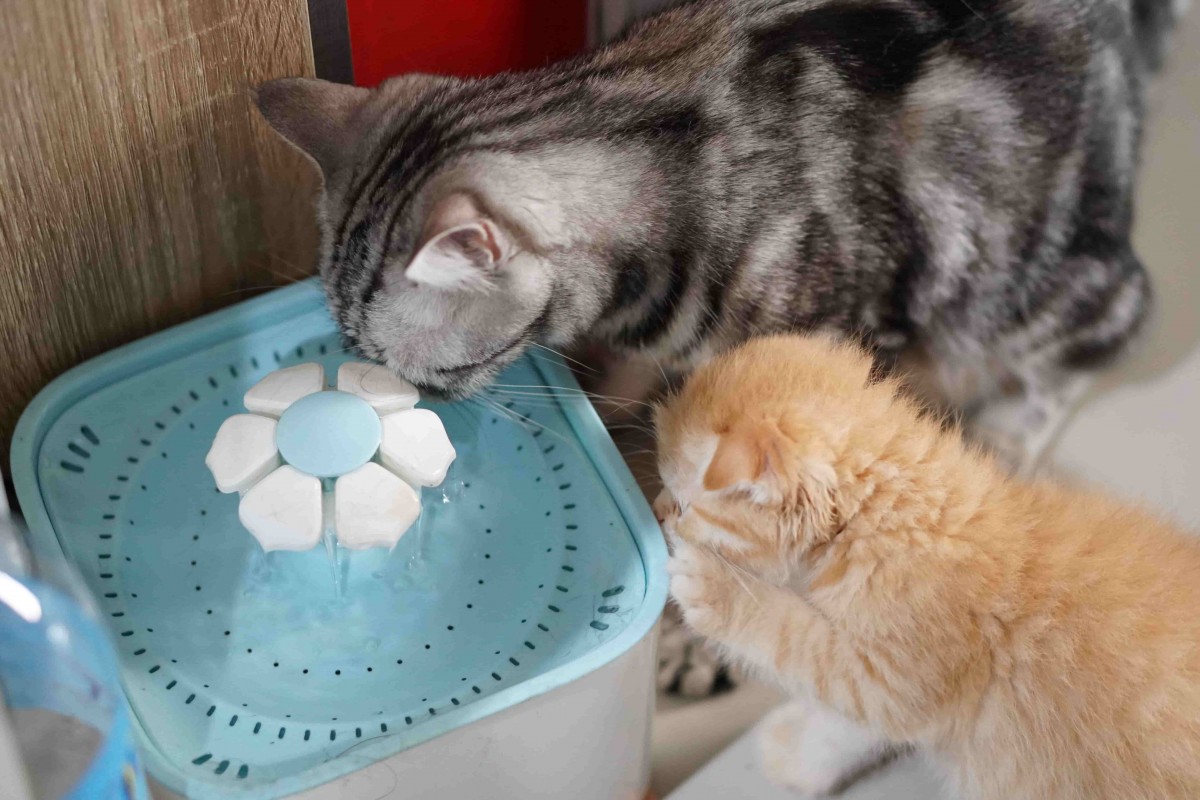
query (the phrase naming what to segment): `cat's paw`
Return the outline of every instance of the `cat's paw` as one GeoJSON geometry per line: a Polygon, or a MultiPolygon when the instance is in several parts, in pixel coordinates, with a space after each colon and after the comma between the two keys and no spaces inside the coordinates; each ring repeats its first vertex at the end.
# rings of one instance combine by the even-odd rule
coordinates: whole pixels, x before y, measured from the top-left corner
{"type": "Polygon", "coordinates": [[[1031,470],[1041,453],[1042,446],[1040,433],[1045,426],[1044,419],[1038,416],[1038,412],[1019,400],[1005,399],[994,401],[986,406],[967,425],[968,437],[988,451],[1013,473],[1022,474],[1031,470]]]}
{"type": "Polygon", "coordinates": [[[670,590],[689,627],[701,634],[719,639],[722,632],[734,583],[729,574],[729,568],[712,553],[687,542],[676,539],[667,569],[670,576],[670,590]]]}
{"type": "Polygon", "coordinates": [[[664,488],[655,499],[652,507],[657,520],[667,534],[673,534],[673,528],[681,512],[680,507],[674,495],[668,490],[664,488]]]}
{"type": "Polygon", "coordinates": [[[764,771],[772,781],[810,797],[824,797],[840,793],[859,777],[888,761],[895,752],[885,741],[823,706],[803,700],[795,700],[773,711],[764,721],[761,731],[760,745],[764,771]]]}

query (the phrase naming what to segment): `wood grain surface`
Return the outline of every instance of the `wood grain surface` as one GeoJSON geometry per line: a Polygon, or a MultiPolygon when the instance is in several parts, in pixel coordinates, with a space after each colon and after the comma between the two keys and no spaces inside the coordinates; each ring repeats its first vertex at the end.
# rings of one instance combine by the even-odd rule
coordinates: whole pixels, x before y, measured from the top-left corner
{"type": "Polygon", "coordinates": [[[316,236],[312,208],[317,179],[300,158],[270,132],[253,108],[249,88],[267,78],[314,73],[305,0],[13,0],[0,3],[0,367],[0,452],[5,468],[11,434],[21,410],[42,386],[69,367],[120,344],[302,276],[313,267],[316,236]]]}

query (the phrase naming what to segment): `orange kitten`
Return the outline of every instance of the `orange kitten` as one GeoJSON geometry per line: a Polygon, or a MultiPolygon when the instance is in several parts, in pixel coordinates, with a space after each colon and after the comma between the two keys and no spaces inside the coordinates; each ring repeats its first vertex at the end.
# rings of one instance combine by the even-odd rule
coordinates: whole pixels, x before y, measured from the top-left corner
{"type": "Polygon", "coordinates": [[[1015,480],[899,395],[894,381],[872,382],[869,359],[857,350],[817,338],[779,337],[755,341],[701,368],[659,414],[660,463],[668,501],[659,505],[673,543],[672,590],[691,627],[721,643],[731,656],[781,682],[801,698],[766,738],[775,773],[803,789],[828,792],[895,743],[916,746],[942,768],[961,797],[983,800],[1123,800],[1200,797],[1200,542],[1148,514],[1097,493],[1015,480]]]}

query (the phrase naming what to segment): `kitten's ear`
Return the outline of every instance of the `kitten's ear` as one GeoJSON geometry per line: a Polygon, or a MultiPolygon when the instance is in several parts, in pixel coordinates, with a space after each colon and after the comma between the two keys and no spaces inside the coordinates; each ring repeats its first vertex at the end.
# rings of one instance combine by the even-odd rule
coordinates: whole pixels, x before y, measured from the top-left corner
{"type": "Polygon", "coordinates": [[[716,449],[704,476],[703,486],[706,491],[719,491],[738,485],[752,486],[763,483],[773,475],[772,457],[776,450],[775,433],[763,426],[742,423],[721,435],[716,449]]]}
{"type": "Polygon", "coordinates": [[[255,101],[265,120],[286,140],[313,160],[326,176],[337,168],[345,154],[350,151],[354,136],[351,126],[352,118],[371,94],[370,89],[305,78],[285,78],[266,82],[255,90],[255,101]]]}
{"type": "Polygon", "coordinates": [[[423,243],[404,272],[405,277],[415,283],[441,289],[489,290],[493,285],[493,279],[512,255],[513,242],[501,226],[485,216],[470,196],[464,193],[454,193],[440,200],[429,214],[422,238],[423,243]]]}
{"type": "Polygon", "coordinates": [[[838,518],[837,497],[837,475],[829,460],[812,454],[797,457],[795,444],[778,428],[763,424],[740,424],[722,435],[704,476],[703,486],[706,491],[719,491],[734,487],[747,488],[752,496],[763,500],[773,497],[785,497],[800,514],[805,535],[822,539],[830,535],[838,518]]]}

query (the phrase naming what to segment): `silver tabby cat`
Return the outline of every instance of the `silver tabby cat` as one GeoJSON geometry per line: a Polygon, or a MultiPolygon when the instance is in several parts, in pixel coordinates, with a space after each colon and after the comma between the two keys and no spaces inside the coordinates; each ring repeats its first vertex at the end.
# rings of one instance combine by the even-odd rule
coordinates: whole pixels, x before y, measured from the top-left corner
{"type": "Polygon", "coordinates": [[[1147,316],[1148,280],[1130,244],[1131,202],[1142,116],[1141,85],[1179,3],[1168,0],[698,0],[647,19],[599,51],[531,72],[467,80],[426,75],[402,75],[372,90],[297,78],[262,85],[257,102],[272,127],[313,159],[322,171],[320,272],[334,313],[351,343],[429,392],[460,397],[480,390],[532,343],[564,348],[589,339],[680,373],[755,333],[823,327],[854,336],[876,351],[883,365],[918,366],[920,390],[963,413],[976,436],[1028,464],[1089,370],[1118,355],[1147,316]]]}
{"type": "Polygon", "coordinates": [[[469,80],[423,75],[400,76],[373,90],[291,78],[261,86],[258,102],[269,123],[317,162],[325,178],[319,209],[324,235],[320,269],[334,313],[353,344],[428,391],[459,397],[483,388],[532,341],[560,348],[588,336],[621,351],[650,354],[670,371],[683,372],[722,349],[757,333],[824,327],[855,335],[888,361],[918,353],[934,393],[969,416],[981,436],[997,444],[1046,426],[1075,376],[1120,352],[1146,315],[1148,278],[1130,246],[1131,200],[1141,122],[1141,84],[1172,10],[1167,0],[700,0],[652,16],[600,51],[532,72],[469,80]]]}

